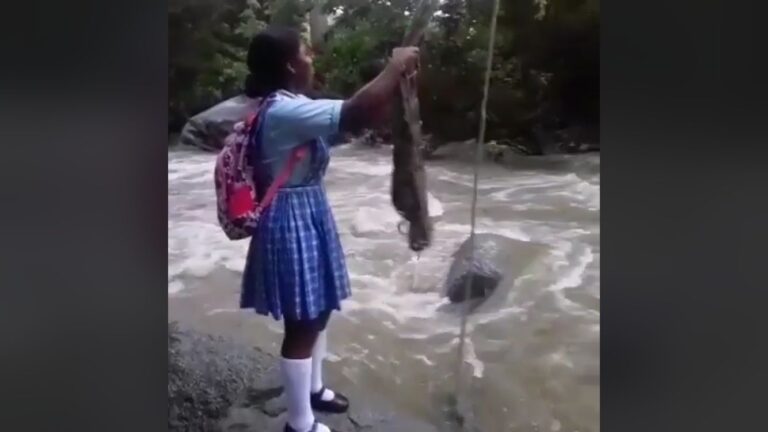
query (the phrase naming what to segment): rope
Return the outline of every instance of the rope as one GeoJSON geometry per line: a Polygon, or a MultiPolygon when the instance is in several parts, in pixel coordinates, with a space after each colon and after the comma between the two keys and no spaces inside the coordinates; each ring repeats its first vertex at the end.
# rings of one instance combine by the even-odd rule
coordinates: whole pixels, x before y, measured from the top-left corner
{"type": "MultiPolygon", "coordinates": [[[[479,170],[483,157],[483,144],[485,139],[488,95],[492,69],[493,49],[495,42],[497,20],[499,9],[499,0],[494,0],[494,6],[492,14],[485,73],[479,130],[477,141],[474,167],[473,190],[471,206],[469,246],[471,253],[469,259],[473,259],[475,252],[475,236],[479,170]]],[[[465,284],[464,308],[462,312],[458,351],[458,357],[456,371],[456,382],[455,399],[458,405],[463,389],[463,364],[466,341],[468,316],[470,311],[470,304],[469,300],[471,289],[472,277],[467,277],[465,284]]]]}

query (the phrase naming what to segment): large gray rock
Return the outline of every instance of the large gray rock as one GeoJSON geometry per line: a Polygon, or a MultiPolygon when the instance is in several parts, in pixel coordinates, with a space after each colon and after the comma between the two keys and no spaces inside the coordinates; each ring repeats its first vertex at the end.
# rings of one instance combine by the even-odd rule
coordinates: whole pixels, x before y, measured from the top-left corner
{"type": "Polygon", "coordinates": [[[277,383],[267,383],[265,377],[274,375],[275,360],[269,355],[259,350],[241,346],[226,340],[188,330],[180,330],[174,325],[169,325],[168,386],[169,418],[169,431],[203,431],[216,430],[219,420],[226,416],[229,408],[235,403],[253,386],[263,389],[277,386],[277,383]]]}
{"type": "Polygon", "coordinates": [[[259,99],[253,99],[243,95],[239,95],[218,104],[190,118],[183,128],[179,138],[179,144],[191,146],[210,151],[221,149],[226,136],[232,132],[235,124],[245,119],[258,105],[259,99]]]}
{"type": "MultiPolygon", "coordinates": [[[[191,432],[247,431],[254,432],[281,432],[285,424],[285,407],[282,388],[279,381],[278,362],[275,357],[256,348],[249,348],[228,340],[198,333],[190,330],[180,330],[174,325],[169,325],[169,367],[168,376],[169,430],[191,432]]],[[[318,415],[319,419],[337,432],[357,432],[361,431],[380,432],[404,431],[415,432],[438,432],[434,426],[394,411],[389,404],[370,393],[356,389],[340,389],[352,399],[350,412],[343,415],[318,415]]]]}
{"type": "Polygon", "coordinates": [[[512,281],[524,271],[542,249],[542,245],[530,242],[526,242],[499,235],[482,233],[476,234],[474,242],[475,249],[474,256],[468,239],[464,241],[453,255],[453,261],[449,269],[445,285],[445,294],[453,304],[467,300],[466,285],[468,278],[470,282],[469,299],[485,299],[503,282],[511,287],[512,281]]]}

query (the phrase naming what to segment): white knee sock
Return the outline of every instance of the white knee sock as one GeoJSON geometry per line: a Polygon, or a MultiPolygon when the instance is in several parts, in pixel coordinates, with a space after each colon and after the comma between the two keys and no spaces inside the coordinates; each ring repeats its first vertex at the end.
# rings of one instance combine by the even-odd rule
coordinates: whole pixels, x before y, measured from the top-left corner
{"type": "MultiPolygon", "coordinates": [[[[324,387],[322,372],[323,362],[326,356],[327,344],[327,336],[326,331],[319,332],[319,334],[313,350],[312,359],[312,385],[311,389],[312,393],[317,393],[324,387]]],[[[321,399],[327,401],[333,400],[335,396],[335,393],[329,389],[325,389],[324,393],[321,395],[321,399]]]]}
{"type": "Polygon", "coordinates": [[[312,359],[290,359],[282,358],[281,365],[282,377],[287,404],[288,424],[298,432],[306,432],[310,430],[315,420],[310,401],[310,396],[312,365],[312,359]]]}

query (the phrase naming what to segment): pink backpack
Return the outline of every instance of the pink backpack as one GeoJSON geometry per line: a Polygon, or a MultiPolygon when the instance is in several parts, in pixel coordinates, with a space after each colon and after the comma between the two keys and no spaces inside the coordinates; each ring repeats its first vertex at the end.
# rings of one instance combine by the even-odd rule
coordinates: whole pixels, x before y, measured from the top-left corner
{"type": "Polygon", "coordinates": [[[217,214],[219,224],[229,239],[234,240],[243,239],[251,236],[258,224],[261,213],[271,202],[281,186],[287,182],[297,163],[304,158],[308,150],[307,145],[296,148],[292,153],[286,165],[261,197],[256,193],[259,189],[255,182],[256,174],[247,154],[252,128],[258,124],[259,116],[266,104],[262,104],[258,110],[244,121],[236,124],[233,133],[226,138],[224,145],[217,158],[214,174],[217,199],[217,214]]]}

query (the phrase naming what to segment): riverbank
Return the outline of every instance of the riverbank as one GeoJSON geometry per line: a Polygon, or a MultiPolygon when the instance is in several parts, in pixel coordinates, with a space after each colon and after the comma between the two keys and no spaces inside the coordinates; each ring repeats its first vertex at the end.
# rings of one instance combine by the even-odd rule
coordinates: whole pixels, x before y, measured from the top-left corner
{"type": "MultiPolygon", "coordinates": [[[[198,332],[169,323],[168,391],[169,411],[168,427],[170,431],[238,432],[258,432],[281,431],[285,421],[285,405],[279,379],[277,358],[264,350],[247,346],[228,339],[198,332]]],[[[351,389],[338,389],[352,398],[351,411],[342,415],[318,415],[319,419],[337,432],[387,432],[398,431],[421,432],[438,432],[435,427],[402,413],[396,412],[385,400],[369,391],[357,394],[351,389]]]]}

